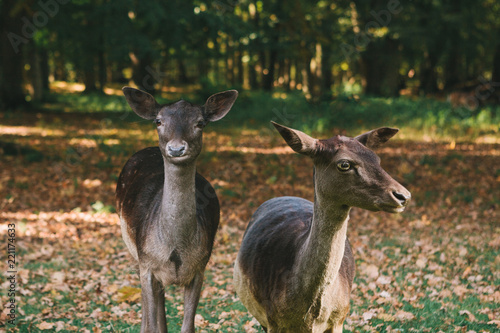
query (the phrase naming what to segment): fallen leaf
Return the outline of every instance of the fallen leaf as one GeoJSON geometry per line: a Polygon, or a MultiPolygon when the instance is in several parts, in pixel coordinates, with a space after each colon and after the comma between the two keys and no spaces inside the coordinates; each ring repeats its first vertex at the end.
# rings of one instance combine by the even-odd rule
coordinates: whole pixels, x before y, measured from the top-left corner
{"type": "Polygon", "coordinates": [[[256,328],[254,326],[254,322],[252,321],[247,321],[243,326],[244,329],[246,333],[254,333],[258,332],[256,328]]]}
{"type": "Polygon", "coordinates": [[[375,279],[379,276],[379,271],[378,267],[372,264],[368,264],[364,270],[364,274],[368,276],[369,278],[374,280],[375,279]]]}
{"type": "Polygon", "coordinates": [[[201,314],[196,314],[195,319],[195,326],[198,327],[204,328],[208,326],[208,320],[205,320],[201,314]]]}
{"type": "Polygon", "coordinates": [[[114,300],[118,302],[129,302],[133,303],[138,301],[141,297],[141,290],[142,289],[129,286],[126,286],[119,289],[117,294],[114,296],[114,300]]]}
{"type": "Polygon", "coordinates": [[[381,313],[377,315],[377,318],[387,322],[388,321],[394,321],[395,319],[392,315],[385,313],[381,313]]]}
{"type": "Polygon", "coordinates": [[[383,275],[380,275],[376,281],[377,284],[385,285],[390,284],[392,280],[391,277],[383,275]]]}
{"type": "Polygon", "coordinates": [[[365,312],[362,314],[362,316],[365,321],[369,321],[371,319],[376,316],[376,312],[374,310],[370,310],[365,312]]]}
{"type": "Polygon", "coordinates": [[[54,324],[56,325],[55,329],[57,333],[58,332],[64,329],[65,327],[65,323],[62,321],[58,321],[54,324]]]}
{"type": "Polygon", "coordinates": [[[38,329],[43,330],[48,330],[53,328],[54,326],[54,324],[53,323],[45,322],[46,321],[39,323],[37,326],[38,329]]]}
{"type": "Polygon", "coordinates": [[[471,271],[471,267],[470,266],[466,267],[466,268],[462,274],[462,278],[466,278],[470,273],[471,271]]]}
{"type": "Polygon", "coordinates": [[[467,315],[469,323],[470,322],[475,322],[476,320],[476,318],[470,311],[466,310],[463,310],[459,311],[459,314],[462,315],[467,315]]]}
{"type": "Polygon", "coordinates": [[[396,311],[395,317],[397,320],[402,321],[409,320],[413,320],[415,317],[416,316],[412,313],[401,310],[397,312],[396,311]]]}

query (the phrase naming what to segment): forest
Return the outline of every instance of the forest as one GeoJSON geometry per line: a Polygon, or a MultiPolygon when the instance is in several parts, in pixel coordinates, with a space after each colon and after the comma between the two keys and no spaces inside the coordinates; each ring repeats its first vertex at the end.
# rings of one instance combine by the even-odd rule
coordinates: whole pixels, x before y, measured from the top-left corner
{"type": "MultiPolygon", "coordinates": [[[[404,213],[396,214],[352,208],[347,230],[356,269],[344,332],[499,332],[500,323],[500,2],[496,0],[351,0],[347,1],[301,0],[168,0],[0,0],[0,286],[0,332],[140,332],[145,313],[138,267],[123,240],[115,193],[122,168],[133,154],[145,148],[159,146],[158,123],[138,117],[127,102],[122,88],[126,86],[147,91],[162,105],[182,99],[200,106],[217,93],[237,89],[238,97],[225,117],[202,128],[203,146],[194,167],[214,188],[220,203],[220,222],[207,266],[195,319],[196,332],[264,333],[263,329],[239,298],[233,279],[234,264],[252,214],[267,200],[284,195],[316,200],[313,159],[293,152],[273,126],[271,120],[322,140],[339,135],[354,137],[379,127],[399,128],[399,132],[383,146],[374,149],[381,167],[412,195],[404,213]]],[[[168,332],[180,332],[185,308],[182,288],[171,285],[164,288],[168,332]]]]}
{"type": "Polygon", "coordinates": [[[481,102],[498,100],[498,83],[500,79],[500,4],[494,0],[469,1],[435,0],[411,1],[387,0],[355,1],[249,1],[245,0],[187,1],[48,0],[30,1],[1,0],[1,15],[2,27],[0,96],[4,105],[13,107],[28,101],[43,101],[50,92],[50,82],[59,81],[84,83],[84,93],[104,92],[107,84],[131,82],[149,92],[192,84],[201,89],[224,86],[248,90],[265,90],[301,91],[310,100],[328,100],[344,94],[350,95],[362,93],[375,96],[394,97],[402,94],[422,96],[446,96],[454,92],[472,92],[478,87],[481,102]]]}

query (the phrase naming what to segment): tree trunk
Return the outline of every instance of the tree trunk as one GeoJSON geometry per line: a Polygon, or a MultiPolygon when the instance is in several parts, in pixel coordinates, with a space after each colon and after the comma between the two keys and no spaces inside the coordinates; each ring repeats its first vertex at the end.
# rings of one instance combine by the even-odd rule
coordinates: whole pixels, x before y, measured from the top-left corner
{"type": "Polygon", "coordinates": [[[310,93],[313,82],[313,80],[310,66],[311,60],[312,59],[310,56],[306,56],[303,62],[302,66],[303,66],[301,71],[302,83],[302,90],[310,99],[310,93]]]}
{"type": "Polygon", "coordinates": [[[243,54],[244,55],[242,51],[241,50],[236,53],[235,57],[237,72],[237,84],[243,86],[245,86],[244,71],[243,54]]]}
{"type": "Polygon", "coordinates": [[[64,53],[60,50],[54,52],[54,79],[57,81],[67,81],[67,73],[65,69],[64,53]]]}
{"type": "Polygon", "coordinates": [[[493,64],[492,77],[491,81],[495,83],[500,83],[500,42],[498,42],[495,48],[495,49],[493,57],[493,64]]]}
{"type": "Polygon", "coordinates": [[[269,56],[269,60],[267,68],[267,74],[264,74],[263,79],[263,89],[267,91],[272,91],[273,87],[274,80],[275,66],[277,58],[277,53],[276,49],[273,48],[270,52],[269,56]]]}
{"type": "Polygon", "coordinates": [[[258,72],[258,78],[257,78],[259,82],[260,88],[263,88],[264,84],[264,79],[265,81],[264,75],[265,77],[264,71],[266,68],[266,54],[264,51],[260,51],[259,53],[258,60],[258,65],[260,69],[258,72]]]}
{"type": "MultiPolygon", "coordinates": [[[[251,61],[248,63],[249,71],[249,83],[250,89],[254,89],[258,88],[258,84],[257,73],[258,73],[257,68],[257,63],[251,61]]],[[[251,54],[249,51],[249,56],[251,56],[251,54]]]]}
{"type": "Polygon", "coordinates": [[[445,85],[444,89],[448,91],[454,90],[461,83],[460,72],[460,68],[459,66],[462,60],[456,43],[452,41],[452,46],[448,56],[448,60],[445,66],[445,85]]]}
{"type": "Polygon", "coordinates": [[[98,69],[99,89],[104,92],[104,88],[107,80],[106,79],[106,65],[104,47],[104,41],[102,35],[100,39],[101,45],[100,49],[99,47],[98,56],[98,69]]]}
{"type": "Polygon", "coordinates": [[[362,67],[365,84],[365,93],[371,95],[375,95],[388,97],[399,96],[399,66],[400,60],[397,41],[388,38],[378,41],[371,41],[367,46],[366,51],[362,53],[361,57],[362,67]]]}
{"type": "Polygon", "coordinates": [[[24,8],[18,5],[18,1],[14,0],[4,0],[1,2],[0,19],[0,31],[1,35],[0,48],[0,80],[0,103],[9,108],[15,108],[25,103],[25,95],[23,89],[23,45],[31,41],[21,32],[23,22],[21,19],[24,14],[24,8]],[[16,11],[14,7],[18,7],[16,11]]]}
{"type": "Polygon", "coordinates": [[[310,64],[310,69],[311,69],[310,73],[312,79],[310,87],[310,91],[312,99],[317,101],[323,93],[322,72],[322,60],[323,56],[322,47],[320,43],[316,43],[315,48],[315,52],[310,64]]]}
{"type": "Polygon", "coordinates": [[[92,56],[88,56],[90,57],[88,59],[84,60],[83,75],[83,79],[85,87],[84,93],[90,93],[97,92],[98,90],[96,84],[96,72],[95,67],[94,60],[92,56]]]}
{"type": "Polygon", "coordinates": [[[135,84],[142,90],[154,95],[155,91],[155,85],[157,82],[158,73],[155,72],[152,66],[152,58],[149,53],[143,54],[139,56],[134,53],[130,54],[132,61],[132,67],[133,69],[132,78],[135,84]]]}
{"type": "Polygon", "coordinates": [[[286,92],[290,91],[290,87],[291,75],[290,76],[291,70],[291,62],[289,58],[285,58],[283,62],[283,85],[285,89],[286,92]]]}
{"type": "Polygon", "coordinates": [[[180,84],[188,84],[189,82],[189,77],[188,79],[186,68],[184,62],[181,58],[178,58],[177,61],[178,72],[179,74],[177,79],[180,84]]]}
{"type": "Polygon", "coordinates": [[[302,73],[300,65],[300,61],[296,58],[293,62],[294,73],[293,80],[294,83],[292,87],[290,88],[299,90],[299,88],[297,87],[299,84],[302,85],[302,73]]]}
{"type": "Polygon", "coordinates": [[[42,86],[43,100],[50,92],[50,85],[49,78],[50,74],[49,61],[49,57],[48,52],[45,48],[41,48],[40,51],[40,60],[41,72],[42,86]]]}
{"type": "Polygon", "coordinates": [[[207,77],[208,73],[208,61],[206,57],[202,56],[200,56],[200,58],[198,60],[198,70],[199,74],[198,79],[207,77]]]}
{"type": "Polygon", "coordinates": [[[226,83],[232,86],[234,85],[234,79],[235,75],[234,70],[234,52],[231,46],[230,45],[230,41],[226,39],[226,63],[226,83]]]}
{"type": "Polygon", "coordinates": [[[43,92],[42,75],[40,61],[39,49],[33,41],[29,46],[29,59],[30,65],[29,76],[31,83],[32,90],[31,92],[32,96],[32,100],[38,102],[43,99],[43,92]]]}
{"type": "Polygon", "coordinates": [[[328,94],[329,96],[331,93],[331,87],[333,83],[332,69],[332,65],[330,60],[331,48],[329,43],[324,43],[322,51],[321,63],[322,77],[322,95],[328,94]]]}
{"type": "MultiPolygon", "coordinates": [[[[465,40],[461,37],[462,33],[459,31],[463,28],[455,22],[444,25],[444,36],[446,36],[446,44],[447,60],[444,67],[444,91],[451,91],[457,88],[462,83],[461,70],[460,66],[462,61],[464,60],[461,51],[461,45],[465,40]]],[[[450,1],[447,14],[451,16],[462,14],[462,7],[463,5],[461,1],[450,1]]]]}
{"type": "Polygon", "coordinates": [[[420,84],[419,89],[426,93],[435,93],[438,91],[437,80],[437,74],[435,68],[437,64],[438,60],[438,56],[434,50],[429,50],[428,54],[424,54],[424,62],[421,67],[420,84]]]}
{"type": "Polygon", "coordinates": [[[212,58],[213,66],[212,70],[215,74],[215,80],[216,84],[220,84],[221,82],[221,77],[220,79],[221,73],[219,63],[220,57],[218,51],[219,53],[220,47],[217,38],[213,38],[214,50],[214,55],[212,58]]]}

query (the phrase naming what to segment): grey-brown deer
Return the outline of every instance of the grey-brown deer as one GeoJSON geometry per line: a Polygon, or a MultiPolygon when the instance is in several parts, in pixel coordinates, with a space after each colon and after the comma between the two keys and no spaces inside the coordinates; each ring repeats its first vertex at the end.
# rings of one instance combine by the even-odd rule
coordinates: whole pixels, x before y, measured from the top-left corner
{"type": "Polygon", "coordinates": [[[241,301],[268,333],[342,332],[344,320],[348,314],[351,289],[355,270],[355,264],[351,248],[346,236],[350,207],[358,207],[372,211],[403,212],[410,199],[410,192],[397,182],[382,169],[379,157],[371,150],[390,139],[399,130],[390,128],[379,128],[353,138],[338,136],[325,140],[315,139],[300,131],[273,123],[288,145],[296,152],[309,156],[314,161],[314,203],[298,197],[278,197],[267,201],[258,208],[248,224],[234,268],[234,284],[241,301]]]}
{"type": "Polygon", "coordinates": [[[210,122],[221,119],[230,110],[238,95],[237,91],[231,90],[212,95],[202,107],[183,100],[160,106],[150,94],[133,88],[124,87],[123,92],[129,105],[137,115],[146,119],[153,120],[156,125],[159,138],[159,147],[146,148],[134,154],[126,163],[118,179],[116,191],[117,207],[121,222],[122,236],[131,254],[138,262],[142,294],[142,315],[141,332],[167,332],[165,311],[164,286],[172,284],[184,286],[184,315],[181,333],[195,333],[194,320],[202,286],[205,267],[210,257],[220,217],[219,203],[215,191],[208,181],[196,172],[196,159],[202,148],[202,138],[203,128],[210,122]]]}

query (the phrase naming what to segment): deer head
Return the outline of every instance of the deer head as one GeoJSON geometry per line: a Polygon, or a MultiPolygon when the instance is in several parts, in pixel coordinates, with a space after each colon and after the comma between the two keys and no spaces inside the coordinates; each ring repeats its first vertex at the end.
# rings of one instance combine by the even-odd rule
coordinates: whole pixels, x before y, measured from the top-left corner
{"type": "Polygon", "coordinates": [[[402,212],[409,203],[411,196],[410,192],[390,176],[380,165],[380,159],[371,149],[379,146],[387,141],[397,133],[398,129],[385,127],[376,129],[352,138],[338,135],[334,137],[324,140],[315,139],[300,131],[283,126],[273,122],[273,124],[287,143],[295,152],[306,155],[313,159],[315,168],[315,194],[321,198],[344,206],[361,208],[373,211],[384,211],[394,213],[402,212]]]}
{"type": "Polygon", "coordinates": [[[229,112],[239,93],[235,90],[231,90],[215,94],[209,97],[203,106],[193,104],[189,102],[182,100],[173,103],[161,105],[157,103],[153,96],[143,91],[128,87],[124,87],[123,92],[129,105],[136,114],[145,119],[153,120],[157,127],[159,139],[159,146],[163,156],[168,161],[173,164],[183,164],[191,162],[195,160],[201,151],[202,145],[202,136],[203,128],[210,122],[220,120],[229,112]]]}

